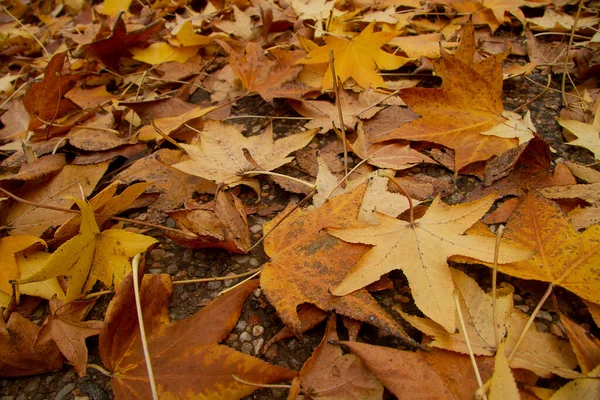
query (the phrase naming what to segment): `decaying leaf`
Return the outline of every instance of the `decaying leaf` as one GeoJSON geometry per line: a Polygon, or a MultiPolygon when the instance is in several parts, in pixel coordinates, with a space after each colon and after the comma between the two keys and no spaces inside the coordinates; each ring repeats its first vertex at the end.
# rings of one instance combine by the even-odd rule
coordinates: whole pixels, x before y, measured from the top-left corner
{"type": "MultiPolygon", "coordinates": [[[[493,195],[474,202],[447,207],[438,197],[431,205],[424,216],[413,223],[399,220],[382,214],[378,215],[379,225],[349,229],[328,229],[329,234],[348,242],[375,245],[350,272],[339,285],[332,289],[333,294],[343,296],[376,281],[384,274],[396,269],[402,270],[408,279],[417,306],[426,315],[444,327],[449,332],[455,332],[456,322],[452,278],[447,263],[447,258],[453,255],[462,254],[483,260],[492,261],[494,252],[494,239],[487,237],[462,234],[483,216],[495,200],[493,195]]],[[[504,263],[525,258],[531,253],[517,246],[503,246],[498,261],[504,263]]]]}
{"type": "Polygon", "coordinates": [[[100,281],[107,287],[118,286],[123,279],[131,269],[130,258],[139,253],[143,252],[151,245],[156,242],[154,238],[121,230],[111,229],[100,232],[96,223],[91,206],[86,202],[73,199],[80,208],[82,215],[80,231],[78,235],[66,242],[56,250],[48,260],[43,268],[27,276],[21,277],[18,282],[25,283],[45,280],[62,275],[69,277],[66,301],[71,301],[81,294],[90,291],[96,282],[100,281]]]}
{"type": "MultiPolygon", "coordinates": [[[[258,383],[268,383],[291,379],[297,374],[285,368],[277,367],[218,343],[225,338],[238,321],[245,298],[258,286],[258,281],[249,281],[220,297],[187,319],[169,323],[168,304],[173,287],[169,275],[145,275],[141,285],[141,302],[149,351],[160,398],[238,399],[253,392],[256,388],[233,380],[232,373],[245,380],[258,383]]],[[[100,337],[100,352],[104,366],[113,373],[111,384],[116,398],[145,399],[152,397],[151,393],[135,310],[132,275],[130,274],[122,283],[106,314],[104,327],[100,337]]]]}

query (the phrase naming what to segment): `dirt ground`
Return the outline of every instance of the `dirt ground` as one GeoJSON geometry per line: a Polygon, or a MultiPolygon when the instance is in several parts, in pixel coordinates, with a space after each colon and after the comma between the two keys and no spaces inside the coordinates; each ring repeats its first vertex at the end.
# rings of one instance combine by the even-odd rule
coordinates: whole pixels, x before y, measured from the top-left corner
{"type": "MultiPolygon", "coordinates": [[[[257,288],[246,302],[242,316],[234,329],[224,343],[242,352],[259,356],[273,364],[299,370],[320,341],[324,329],[322,325],[307,333],[304,341],[289,339],[273,344],[263,355],[264,346],[283,326],[274,309],[257,288]]],[[[208,249],[194,250],[175,244],[155,230],[151,234],[160,240],[160,244],[149,252],[146,263],[146,273],[168,273],[176,280],[222,276],[244,272],[265,263],[267,259],[260,245],[247,255],[233,255],[221,250],[208,249]]],[[[84,399],[103,400],[112,399],[109,378],[90,368],[86,377],[79,378],[70,366],[66,365],[59,372],[20,378],[0,379],[0,400],[31,400],[54,399],[59,400],[84,399]]],[[[595,162],[589,153],[578,147],[564,145],[556,118],[561,108],[559,92],[550,91],[529,105],[534,123],[542,137],[556,150],[554,162],[560,158],[588,164],[595,162]]],[[[212,299],[222,290],[235,284],[237,280],[175,285],[169,314],[174,321],[193,314],[212,299]]],[[[534,74],[531,78],[540,85],[536,85],[519,76],[505,81],[505,108],[511,110],[533,98],[542,91],[547,82],[546,77],[534,74]]],[[[446,177],[455,184],[456,192],[444,199],[448,203],[462,202],[470,192],[480,185],[479,179],[463,174],[454,181],[452,172],[440,166],[413,167],[402,173],[409,174],[425,171],[446,177]]],[[[273,105],[265,103],[257,96],[241,100],[234,110],[235,114],[298,116],[284,101],[276,101],[273,105]]],[[[373,294],[388,311],[396,304],[411,313],[410,291],[402,274],[396,270],[391,276],[396,288],[373,294]]],[[[525,312],[532,310],[547,285],[521,281],[500,274],[500,282],[507,281],[515,286],[515,304],[525,312]]],[[[262,176],[261,181],[263,193],[260,201],[267,205],[282,207],[293,197],[300,198],[282,189],[268,177],[262,176]]],[[[586,323],[595,329],[584,308],[574,296],[558,289],[562,304],[579,323],[586,323]]],[[[402,345],[397,339],[383,336],[376,328],[364,325],[360,335],[369,342],[396,347],[402,345]]],[[[484,287],[492,285],[488,267],[470,266],[464,269],[484,287]]],[[[286,399],[287,391],[283,389],[260,389],[246,399],[286,399]]],[[[263,223],[272,216],[249,215],[249,224],[254,242],[261,237],[263,223]]],[[[557,318],[554,312],[543,311],[536,321],[537,328],[549,331],[557,318]]],[[[274,120],[275,133],[297,130],[302,122],[274,120]]],[[[96,305],[89,318],[101,318],[111,296],[103,296],[96,305]]],[[[97,337],[88,340],[91,363],[101,364],[97,348],[97,337]]],[[[235,121],[247,124],[247,132],[257,132],[264,120],[248,119],[235,121]]],[[[314,143],[322,148],[335,137],[318,135],[314,143]]],[[[242,189],[241,197],[249,206],[256,203],[256,197],[242,189]]],[[[47,310],[42,306],[33,316],[34,321],[41,322],[47,310]]],[[[558,378],[546,383],[551,387],[558,386],[565,382],[558,378]]],[[[408,332],[418,338],[418,332],[407,327],[408,332]]],[[[141,211],[128,216],[133,218],[140,217],[141,211]]],[[[166,220],[165,225],[173,225],[173,221],[166,220]]],[[[559,90],[558,83],[553,83],[552,87],[559,90]]]]}

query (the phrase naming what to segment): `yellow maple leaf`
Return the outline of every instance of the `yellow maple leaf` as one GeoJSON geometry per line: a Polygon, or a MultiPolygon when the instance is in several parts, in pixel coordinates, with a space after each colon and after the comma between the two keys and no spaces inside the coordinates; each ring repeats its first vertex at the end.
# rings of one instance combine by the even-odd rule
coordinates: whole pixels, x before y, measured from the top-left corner
{"type": "Polygon", "coordinates": [[[40,281],[63,275],[69,277],[66,301],[71,301],[81,294],[90,290],[98,280],[107,286],[118,285],[130,270],[130,258],[144,251],[151,245],[156,242],[154,238],[121,230],[111,229],[100,232],[95,220],[94,214],[90,205],[85,201],[73,199],[81,209],[82,215],[80,231],[78,235],[61,245],[49,258],[43,268],[18,280],[19,284],[40,281]]]}
{"type": "Polygon", "coordinates": [[[133,55],[133,59],[144,62],[151,65],[156,65],[171,61],[174,61],[180,63],[184,63],[198,52],[198,46],[191,46],[175,47],[165,42],[159,42],[157,43],[153,43],[145,48],[133,48],[129,50],[133,55]]]}
{"type": "Polygon", "coordinates": [[[600,160],[600,112],[597,112],[595,117],[593,123],[589,124],[575,120],[558,119],[559,124],[577,137],[577,139],[566,143],[566,144],[576,146],[584,147],[593,152],[596,160],[600,160]]]}
{"type": "MultiPolygon", "coordinates": [[[[401,32],[374,32],[374,23],[370,23],[359,35],[351,39],[347,39],[330,35],[325,37],[325,45],[310,51],[305,58],[295,62],[299,64],[328,64],[330,50],[334,51],[334,66],[339,79],[343,82],[352,77],[361,87],[385,87],[385,83],[376,70],[391,70],[398,69],[411,59],[393,55],[382,50],[381,47],[399,34],[401,32]]],[[[328,68],[322,82],[323,90],[331,89],[333,85],[330,68],[328,68]]]]}

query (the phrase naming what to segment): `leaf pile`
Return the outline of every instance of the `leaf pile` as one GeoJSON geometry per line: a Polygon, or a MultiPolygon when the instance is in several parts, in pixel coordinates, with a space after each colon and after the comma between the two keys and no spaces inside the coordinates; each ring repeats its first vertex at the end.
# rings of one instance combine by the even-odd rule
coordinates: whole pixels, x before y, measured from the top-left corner
{"type": "MultiPolygon", "coordinates": [[[[288,381],[288,399],[383,399],[387,390],[399,398],[552,398],[600,398],[600,273],[600,93],[597,76],[600,66],[599,20],[596,1],[409,0],[391,1],[276,0],[105,2],[8,0],[0,12],[0,311],[0,377],[19,377],[72,368],[79,375],[105,373],[116,399],[179,398],[241,399],[266,384],[288,381]],[[189,266],[182,260],[169,275],[157,273],[156,264],[134,276],[136,255],[174,247],[213,254],[215,276],[185,282],[189,266]],[[201,308],[185,319],[171,321],[173,283],[204,288],[206,280],[224,281],[227,290],[189,306],[201,308]],[[240,316],[254,322],[269,308],[280,320],[248,349],[250,329],[237,337],[240,316]],[[557,91],[564,106],[556,109],[555,135],[541,129],[536,106],[557,91]],[[506,99],[503,89],[532,80],[545,74],[549,86],[535,98],[506,99]],[[278,342],[294,337],[313,353],[299,364],[287,362],[278,342]],[[232,254],[266,261],[243,272],[232,254]],[[485,265],[497,273],[501,283],[491,289],[485,265]],[[316,327],[327,319],[324,335],[311,348],[309,339],[323,331],[316,327]],[[98,334],[98,352],[89,352],[95,342],[87,339],[98,334]]],[[[263,389],[252,396],[267,398],[273,392],[263,389]]]]}

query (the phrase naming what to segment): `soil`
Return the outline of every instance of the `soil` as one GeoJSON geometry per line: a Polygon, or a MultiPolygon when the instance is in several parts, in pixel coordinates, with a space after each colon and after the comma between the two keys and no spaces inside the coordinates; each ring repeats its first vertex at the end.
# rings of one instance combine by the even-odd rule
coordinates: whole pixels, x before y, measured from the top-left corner
{"type": "MultiPolygon", "coordinates": [[[[298,371],[321,340],[324,329],[322,325],[306,333],[303,341],[294,338],[275,343],[263,354],[263,347],[283,326],[274,309],[258,288],[246,302],[243,313],[238,323],[224,343],[240,351],[261,357],[271,363],[293,369],[298,371]]],[[[233,255],[221,250],[209,249],[194,250],[178,245],[154,230],[154,236],[161,241],[147,256],[146,267],[147,273],[168,273],[176,280],[222,276],[244,272],[263,264],[268,260],[260,245],[247,255],[233,255]]],[[[103,400],[112,399],[110,379],[97,371],[90,369],[85,377],[79,378],[70,366],[66,365],[59,372],[12,379],[0,379],[0,400],[35,400],[50,399],[63,400],[82,399],[103,400]]],[[[533,122],[544,139],[556,150],[555,161],[561,158],[591,165],[594,161],[589,152],[578,147],[564,145],[556,119],[561,108],[560,92],[549,91],[528,106],[533,122]]],[[[175,285],[169,312],[172,321],[183,319],[197,311],[215,297],[222,290],[235,284],[237,280],[179,285],[175,285]]],[[[537,96],[547,83],[547,77],[535,74],[530,77],[537,85],[522,77],[505,80],[505,109],[512,110],[537,96]]],[[[464,174],[454,180],[452,172],[440,166],[416,167],[403,172],[409,174],[419,171],[447,177],[455,182],[456,192],[443,200],[449,203],[459,203],[480,184],[479,179],[464,174]]],[[[240,101],[234,109],[234,114],[247,115],[298,116],[284,101],[267,104],[257,95],[240,101]]],[[[389,311],[396,304],[409,312],[417,312],[411,304],[410,291],[402,274],[396,271],[390,275],[396,288],[375,293],[376,299],[389,311]]],[[[499,282],[507,282],[515,286],[515,303],[522,311],[530,312],[546,289],[545,284],[522,281],[500,274],[499,282]]],[[[260,201],[267,206],[283,207],[287,202],[301,198],[282,189],[269,178],[260,177],[263,191],[260,201]]],[[[557,294],[562,309],[579,322],[595,329],[586,309],[576,297],[559,288],[557,294]]],[[[374,327],[363,325],[360,335],[366,342],[394,347],[402,346],[397,339],[385,336],[374,327]]],[[[543,311],[535,323],[538,329],[555,332],[556,314],[551,307],[543,311]]],[[[463,268],[485,288],[492,286],[488,267],[472,266],[463,268]]],[[[246,399],[284,399],[288,394],[286,389],[259,389],[246,399]]],[[[257,241],[261,236],[263,223],[275,215],[263,216],[252,214],[249,218],[253,241],[257,241]]],[[[303,122],[274,120],[274,132],[279,135],[298,130],[303,122]]],[[[266,122],[259,119],[239,119],[236,123],[244,123],[249,134],[259,132],[266,122]]],[[[95,337],[88,340],[89,362],[101,365],[95,337]]],[[[101,319],[111,296],[105,296],[99,300],[90,317],[101,319]]],[[[241,189],[240,196],[249,205],[255,205],[257,199],[251,192],[241,189]]],[[[314,141],[321,148],[335,137],[319,135],[314,141]]],[[[565,382],[558,378],[544,383],[549,387],[557,387],[565,382]]],[[[41,321],[46,310],[43,306],[33,317],[41,321]]],[[[419,338],[419,333],[407,326],[408,333],[419,338]]],[[[166,226],[174,225],[174,221],[165,220],[166,226]]],[[[559,89],[557,83],[552,83],[552,88],[559,89]]],[[[139,212],[128,217],[140,217],[139,212]]]]}

